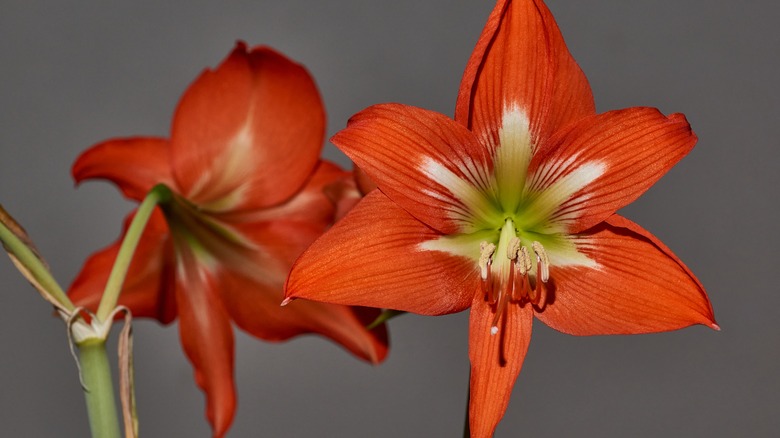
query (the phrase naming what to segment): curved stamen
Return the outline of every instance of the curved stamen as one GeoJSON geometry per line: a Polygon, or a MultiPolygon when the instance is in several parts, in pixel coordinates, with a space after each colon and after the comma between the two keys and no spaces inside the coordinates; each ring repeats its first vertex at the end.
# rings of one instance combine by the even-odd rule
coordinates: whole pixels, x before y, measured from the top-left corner
{"type": "Polygon", "coordinates": [[[480,253],[479,264],[481,279],[481,286],[484,298],[493,310],[490,332],[492,336],[499,332],[499,323],[507,311],[507,304],[511,302],[522,306],[526,303],[530,303],[534,309],[539,310],[545,306],[547,292],[544,284],[549,281],[550,260],[544,247],[539,241],[534,241],[526,247],[518,236],[512,219],[507,219],[501,231],[497,244],[484,241],[480,243],[480,253]],[[506,260],[502,257],[495,258],[497,252],[506,255],[506,260]],[[535,257],[535,266],[531,258],[531,250],[535,257]]]}
{"type": "Polygon", "coordinates": [[[533,295],[531,298],[531,302],[539,307],[543,307],[546,300],[546,295],[544,292],[543,283],[546,283],[549,279],[549,259],[543,246],[538,241],[534,241],[532,247],[536,256],[537,267],[536,278],[536,282],[533,295]]]}
{"type": "Polygon", "coordinates": [[[537,276],[542,279],[540,280],[545,283],[549,280],[549,259],[543,246],[537,241],[532,242],[532,248],[536,255],[537,267],[541,269],[537,269],[537,276]]]}

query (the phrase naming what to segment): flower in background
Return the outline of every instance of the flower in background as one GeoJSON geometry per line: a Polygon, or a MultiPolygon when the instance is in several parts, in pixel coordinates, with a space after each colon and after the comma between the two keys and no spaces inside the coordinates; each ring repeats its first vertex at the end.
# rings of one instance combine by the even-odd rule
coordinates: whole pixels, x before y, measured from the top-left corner
{"type": "Polygon", "coordinates": [[[286,295],[330,302],[395,309],[429,315],[449,314],[470,308],[469,354],[471,363],[470,426],[472,437],[491,437],[505,411],[529,344],[534,316],[555,329],[573,335],[626,334],[668,331],[700,323],[717,329],[710,304],[702,285],[681,261],[653,235],[614,212],[636,199],[692,149],[697,140],[683,114],[667,116],[652,108],[634,108],[597,114],[588,82],[567,49],[555,21],[541,0],[498,1],[476,46],[462,79],[454,120],[434,112],[399,104],[376,105],[359,113],[332,139],[378,186],[326,234],[315,242],[294,265],[286,287],[286,295]]]}
{"type": "MultiPolygon", "coordinates": [[[[377,316],[379,311],[300,300],[281,309],[283,283],[295,258],[334,222],[338,204],[357,196],[351,174],[319,158],[325,130],[325,115],[319,92],[306,69],[267,47],[248,49],[241,42],[216,70],[205,70],[187,90],[175,111],[170,138],[138,137],[108,140],[87,150],[74,162],[73,175],[78,184],[87,179],[106,179],[117,185],[127,197],[139,202],[156,183],[167,184],[175,195],[154,212],[140,240],[119,301],[137,316],[153,318],[167,324],[178,318],[182,345],[195,370],[196,383],[206,392],[206,412],[215,436],[223,436],[233,420],[236,400],[234,384],[234,339],[231,321],[247,332],[264,340],[279,341],[304,333],[318,333],[333,340],[357,356],[374,364],[383,360],[387,352],[387,336],[384,326],[370,332],[363,327],[377,316]]],[[[96,309],[121,241],[91,256],[70,288],[69,294],[76,304],[96,309]]]]}

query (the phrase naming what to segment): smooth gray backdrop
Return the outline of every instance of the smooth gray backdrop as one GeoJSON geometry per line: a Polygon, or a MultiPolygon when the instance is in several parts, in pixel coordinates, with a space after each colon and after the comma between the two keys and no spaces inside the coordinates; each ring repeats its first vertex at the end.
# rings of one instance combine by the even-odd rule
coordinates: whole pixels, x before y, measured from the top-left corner
{"type": "MultiPolygon", "coordinates": [[[[697,327],[659,335],[575,338],[536,324],[528,358],[496,437],[699,437],[774,436],[780,428],[780,361],[778,237],[779,55],[778,7],[775,1],[649,0],[548,1],[573,54],[590,79],[599,111],[632,106],[655,106],[666,112],[684,112],[701,139],[691,154],[623,213],[663,239],[696,273],[709,292],[722,332],[697,327]]],[[[462,72],[493,1],[395,0],[175,2],[33,1],[0,2],[0,202],[26,226],[63,285],[69,284],[86,256],[117,238],[123,217],[132,208],[110,184],[88,183],[75,191],[68,171],[74,158],[89,145],[112,136],[167,135],[172,113],[179,96],[204,67],[217,65],[238,40],[273,46],[307,66],[316,79],[327,107],[329,136],[344,126],[349,116],[371,104],[396,101],[452,114],[462,72]]],[[[358,362],[335,345],[316,337],[303,337],[284,344],[263,344],[237,331],[238,410],[230,437],[459,437],[461,432],[468,375],[466,313],[447,317],[408,316],[392,321],[392,350],[386,362],[377,368],[358,362]]],[[[89,433],[74,362],[68,352],[63,325],[6,260],[0,259],[0,435],[11,437],[84,437],[89,433]]],[[[208,437],[203,399],[179,344],[177,328],[139,319],[136,323],[136,379],[141,432],[144,437],[208,437]]],[[[325,155],[348,163],[331,145],[325,155]]]]}

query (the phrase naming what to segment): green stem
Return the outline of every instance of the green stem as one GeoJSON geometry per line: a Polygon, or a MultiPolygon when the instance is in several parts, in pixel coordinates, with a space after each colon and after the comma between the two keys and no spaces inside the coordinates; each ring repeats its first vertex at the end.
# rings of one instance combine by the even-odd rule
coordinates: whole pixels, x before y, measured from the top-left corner
{"type": "Polygon", "coordinates": [[[372,330],[377,327],[395,317],[404,314],[408,312],[389,309],[384,309],[376,318],[376,319],[366,326],[366,330],[372,330]]]}
{"type": "Polygon", "coordinates": [[[54,299],[68,311],[72,311],[75,307],[54,278],[48,268],[38,256],[0,220],[0,239],[7,251],[13,255],[25,269],[27,269],[37,283],[54,299]]]}
{"type": "Polygon", "coordinates": [[[115,308],[130,264],[134,253],[148,221],[155,207],[160,203],[167,202],[173,194],[164,184],[158,184],[149,192],[137,210],[121,245],[115,262],[110,274],[96,314],[99,320],[104,321],[115,308]]]}
{"type": "Polygon", "coordinates": [[[91,433],[93,438],[121,438],[110,367],[105,348],[105,340],[91,339],[79,345],[81,371],[85,388],[84,392],[90,425],[91,433]]]}

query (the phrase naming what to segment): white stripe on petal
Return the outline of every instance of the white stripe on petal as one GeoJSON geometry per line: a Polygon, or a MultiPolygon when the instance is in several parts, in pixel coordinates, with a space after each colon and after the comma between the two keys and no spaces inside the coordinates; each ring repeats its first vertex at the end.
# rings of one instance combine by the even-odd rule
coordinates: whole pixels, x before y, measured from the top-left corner
{"type": "MultiPolygon", "coordinates": [[[[524,228],[547,232],[564,231],[549,229],[542,230],[535,227],[539,224],[548,221],[555,212],[568,200],[575,194],[604,174],[607,167],[605,163],[596,161],[591,161],[577,167],[564,176],[559,178],[554,182],[537,193],[529,193],[530,204],[525,205],[526,210],[522,215],[524,228]]],[[[558,169],[552,170],[548,168],[552,165],[541,166],[531,178],[534,182],[529,187],[539,187],[534,183],[539,179],[546,179],[550,172],[560,173],[558,169]]],[[[566,212],[556,214],[557,219],[563,221],[570,221],[579,217],[580,209],[571,209],[566,212]]],[[[557,164],[564,169],[569,168],[569,162],[557,164]]],[[[587,195],[582,195],[579,200],[585,201],[587,195]]],[[[573,161],[576,157],[572,157],[569,161],[573,161]]]]}
{"type": "MultiPolygon", "coordinates": [[[[426,194],[449,204],[446,214],[452,219],[473,227],[479,224],[487,223],[492,214],[492,206],[484,190],[474,183],[461,177],[442,164],[429,157],[424,157],[420,165],[421,172],[445,189],[451,194],[452,199],[448,199],[443,193],[433,190],[422,190],[426,194]]],[[[472,174],[471,170],[475,170],[481,175],[485,175],[483,171],[476,170],[478,166],[472,162],[466,174],[472,174]]],[[[466,229],[462,231],[470,231],[466,229]]]]}
{"type": "Polygon", "coordinates": [[[504,210],[510,212],[515,211],[519,203],[523,189],[529,164],[533,153],[533,147],[530,129],[530,122],[526,113],[518,105],[514,104],[504,108],[502,116],[501,127],[499,131],[499,144],[496,150],[494,160],[494,167],[499,199],[504,210]]]}
{"type": "Polygon", "coordinates": [[[475,267],[480,258],[481,254],[480,243],[484,242],[497,243],[499,235],[498,229],[492,231],[481,231],[469,234],[451,235],[440,236],[440,237],[422,242],[418,246],[419,251],[438,251],[447,253],[451,255],[469,258],[475,262],[475,267]]]}
{"type": "Polygon", "coordinates": [[[214,157],[210,166],[193,185],[186,197],[192,200],[196,201],[202,209],[209,211],[226,211],[241,203],[245,198],[251,179],[252,173],[256,171],[255,155],[252,150],[255,142],[253,130],[251,109],[242,126],[228,142],[218,156],[214,157]]]}
{"type": "Polygon", "coordinates": [[[550,261],[550,265],[557,268],[566,267],[583,267],[597,269],[601,266],[597,262],[580,251],[580,247],[591,243],[587,239],[574,237],[566,235],[558,235],[551,238],[545,239],[545,248],[550,261]]]}

